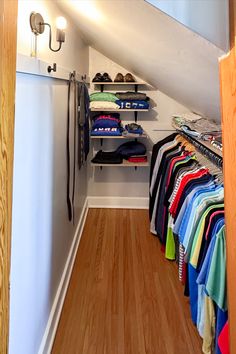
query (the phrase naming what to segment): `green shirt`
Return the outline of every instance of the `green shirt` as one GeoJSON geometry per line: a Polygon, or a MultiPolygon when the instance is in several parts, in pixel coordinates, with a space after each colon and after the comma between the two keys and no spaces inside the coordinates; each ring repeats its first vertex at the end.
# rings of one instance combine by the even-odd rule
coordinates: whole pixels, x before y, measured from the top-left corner
{"type": "Polygon", "coordinates": [[[209,295],[216,303],[222,310],[227,310],[226,282],[226,256],[225,233],[225,226],[223,226],[217,234],[211,262],[208,276],[206,284],[206,289],[209,295]]]}

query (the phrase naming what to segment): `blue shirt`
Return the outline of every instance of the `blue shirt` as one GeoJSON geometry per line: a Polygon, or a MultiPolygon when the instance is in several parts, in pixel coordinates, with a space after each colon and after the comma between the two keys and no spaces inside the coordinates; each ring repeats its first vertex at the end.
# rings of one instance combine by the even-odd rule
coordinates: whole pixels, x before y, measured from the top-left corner
{"type": "Polygon", "coordinates": [[[186,210],[191,202],[197,194],[196,193],[203,190],[204,188],[209,189],[207,188],[212,188],[212,190],[215,186],[215,184],[212,179],[211,181],[210,181],[199,186],[195,186],[193,190],[189,193],[184,202],[181,208],[178,216],[174,224],[173,231],[174,233],[178,235],[179,233],[180,226],[182,222],[186,210]]]}

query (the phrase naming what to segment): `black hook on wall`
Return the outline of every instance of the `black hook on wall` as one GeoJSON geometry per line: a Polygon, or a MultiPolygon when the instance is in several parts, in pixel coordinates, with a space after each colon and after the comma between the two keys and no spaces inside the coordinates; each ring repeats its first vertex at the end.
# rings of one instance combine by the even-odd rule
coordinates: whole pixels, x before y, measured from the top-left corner
{"type": "Polygon", "coordinates": [[[51,71],[56,72],[57,68],[57,64],[55,63],[53,63],[53,66],[48,66],[47,71],[48,69],[48,73],[51,73],[51,71]]]}

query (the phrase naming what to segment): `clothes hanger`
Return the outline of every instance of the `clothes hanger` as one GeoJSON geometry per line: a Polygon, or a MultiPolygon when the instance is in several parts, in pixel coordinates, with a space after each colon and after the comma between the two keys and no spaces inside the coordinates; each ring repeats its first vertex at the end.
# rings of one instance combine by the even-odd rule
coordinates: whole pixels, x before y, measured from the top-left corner
{"type": "MultiPolygon", "coordinates": [[[[210,174],[214,177],[216,182],[223,185],[224,178],[222,169],[220,165],[218,166],[208,158],[202,153],[198,151],[196,147],[191,143],[183,136],[179,134],[175,137],[176,141],[182,143],[182,145],[186,151],[193,152],[200,166],[208,169],[210,174]]],[[[218,165],[217,160],[213,160],[217,163],[218,165]]]]}
{"type": "Polygon", "coordinates": [[[197,159],[201,166],[206,168],[209,170],[210,174],[214,176],[216,181],[216,182],[220,182],[218,183],[223,184],[223,171],[212,162],[203,155],[201,153],[197,152],[195,154],[197,159]]]}
{"type": "Polygon", "coordinates": [[[180,135],[176,136],[178,137],[178,141],[182,143],[182,144],[185,148],[185,150],[191,152],[195,152],[196,150],[193,144],[192,144],[186,139],[180,135]]]}
{"type": "Polygon", "coordinates": [[[178,134],[175,138],[175,141],[181,143],[183,143],[184,139],[185,140],[182,136],[178,134]]]}

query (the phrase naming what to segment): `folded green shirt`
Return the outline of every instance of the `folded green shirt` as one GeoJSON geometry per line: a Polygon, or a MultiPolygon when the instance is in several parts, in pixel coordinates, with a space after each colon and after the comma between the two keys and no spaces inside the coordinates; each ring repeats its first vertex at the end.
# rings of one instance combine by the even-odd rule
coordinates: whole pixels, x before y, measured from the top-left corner
{"type": "Polygon", "coordinates": [[[90,101],[101,101],[116,102],[114,101],[118,100],[117,96],[112,93],[106,92],[97,92],[90,94],[90,101]]]}

